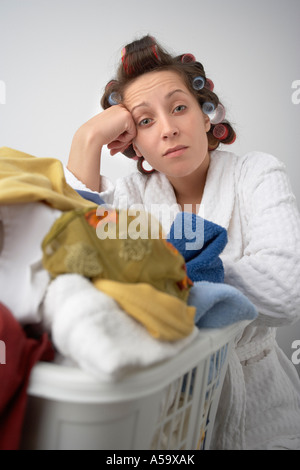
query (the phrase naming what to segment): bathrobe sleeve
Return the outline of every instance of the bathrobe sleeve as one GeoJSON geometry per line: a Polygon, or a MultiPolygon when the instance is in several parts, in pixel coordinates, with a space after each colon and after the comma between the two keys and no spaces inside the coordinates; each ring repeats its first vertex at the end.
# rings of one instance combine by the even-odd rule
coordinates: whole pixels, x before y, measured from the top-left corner
{"type": "Polygon", "coordinates": [[[242,222],[243,250],[242,257],[236,261],[226,259],[225,267],[225,282],[233,285],[242,291],[256,306],[259,312],[258,322],[268,326],[277,326],[296,322],[300,317],[300,219],[296,201],[291,189],[290,183],[286,173],[284,164],[271,155],[261,154],[254,153],[249,155],[242,161],[239,177],[236,183],[239,196],[240,216],[242,222]]]}
{"type": "Polygon", "coordinates": [[[96,196],[100,196],[105,202],[107,204],[119,209],[128,209],[129,206],[135,204],[143,204],[146,189],[147,177],[138,172],[133,172],[133,173],[123,177],[119,177],[114,183],[107,177],[102,175],[101,178],[102,191],[100,192],[94,191],[89,188],[81,181],[65,166],[64,169],[65,177],[68,184],[77,191],[83,191],[88,192],[96,196]]]}
{"type": "Polygon", "coordinates": [[[71,187],[77,191],[83,191],[88,192],[96,196],[100,196],[107,204],[113,204],[115,188],[111,181],[105,176],[101,176],[101,182],[103,189],[101,193],[94,191],[89,188],[82,182],[64,165],[64,173],[66,181],[71,187]]]}

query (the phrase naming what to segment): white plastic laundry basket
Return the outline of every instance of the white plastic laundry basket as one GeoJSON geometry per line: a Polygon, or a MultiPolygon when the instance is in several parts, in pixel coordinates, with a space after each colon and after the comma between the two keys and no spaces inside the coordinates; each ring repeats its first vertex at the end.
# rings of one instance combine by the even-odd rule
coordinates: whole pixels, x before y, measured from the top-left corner
{"type": "Polygon", "coordinates": [[[51,363],[38,363],[33,369],[28,391],[29,399],[23,430],[22,449],[82,449],[129,450],[136,449],[175,450],[209,449],[217,407],[231,348],[234,340],[244,326],[244,322],[223,329],[199,331],[198,337],[184,350],[178,356],[141,371],[129,374],[121,381],[114,384],[103,383],[78,368],[51,363]]]}

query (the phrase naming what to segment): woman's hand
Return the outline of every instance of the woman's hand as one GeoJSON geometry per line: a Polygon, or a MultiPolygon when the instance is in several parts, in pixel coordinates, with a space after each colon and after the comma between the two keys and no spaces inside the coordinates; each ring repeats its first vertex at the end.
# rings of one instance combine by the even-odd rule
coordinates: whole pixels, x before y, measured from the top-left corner
{"type": "Polygon", "coordinates": [[[106,143],[111,155],[114,155],[119,152],[123,152],[132,142],[136,135],[136,126],[133,119],[131,114],[123,105],[117,105],[110,108],[104,111],[110,112],[112,121],[114,123],[114,127],[113,132],[107,132],[107,143],[106,143]]]}
{"type": "Polygon", "coordinates": [[[106,144],[112,155],[123,151],[129,146],[136,135],[136,126],[130,113],[123,105],[116,105],[107,109],[94,117],[81,127],[83,131],[86,125],[86,129],[85,129],[90,140],[97,144],[99,148],[106,144]]]}
{"type": "Polygon", "coordinates": [[[74,135],[71,148],[67,167],[74,175],[90,189],[100,191],[100,166],[102,146],[106,144],[112,156],[119,152],[123,152],[132,142],[136,135],[136,127],[131,114],[123,105],[115,105],[105,110],[92,118],[81,126],[74,135]]]}

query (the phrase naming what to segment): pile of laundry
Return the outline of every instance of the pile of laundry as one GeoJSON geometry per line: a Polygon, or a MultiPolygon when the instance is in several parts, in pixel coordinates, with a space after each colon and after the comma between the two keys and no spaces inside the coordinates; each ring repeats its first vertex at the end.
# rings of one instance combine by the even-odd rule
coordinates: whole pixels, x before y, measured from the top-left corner
{"type": "MultiPolygon", "coordinates": [[[[10,344],[15,344],[15,334],[24,336],[22,357],[23,373],[27,378],[36,360],[53,360],[52,347],[80,367],[104,380],[117,381],[129,370],[136,370],[171,357],[179,352],[195,339],[199,328],[219,328],[244,319],[253,320],[258,313],[252,303],[236,289],[224,283],[224,271],[220,255],[227,242],[227,234],[224,228],[202,219],[203,241],[200,249],[186,249],[199,220],[195,214],[179,213],[166,237],[158,226],[159,238],[151,239],[149,213],[142,214],[144,225],[139,221],[142,236],[136,239],[130,231],[135,218],[121,211],[103,206],[99,214],[99,205],[73,190],[65,181],[63,167],[59,159],[39,158],[8,148],[0,148],[0,338],[10,349],[10,344]],[[27,325],[38,325],[41,332],[39,338],[29,340],[25,333],[27,325]],[[174,235],[178,224],[184,226],[183,235],[180,239],[174,235]],[[102,233],[111,230],[118,236],[99,238],[99,229],[102,233]],[[187,233],[186,227],[190,227],[191,233],[187,233]]],[[[5,367],[0,366],[0,379],[2,384],[11,377],[14,363],[21,378],[20,356],[5,367]]],[[[0,423],[13,398],[0,386],[0,423]]]]}

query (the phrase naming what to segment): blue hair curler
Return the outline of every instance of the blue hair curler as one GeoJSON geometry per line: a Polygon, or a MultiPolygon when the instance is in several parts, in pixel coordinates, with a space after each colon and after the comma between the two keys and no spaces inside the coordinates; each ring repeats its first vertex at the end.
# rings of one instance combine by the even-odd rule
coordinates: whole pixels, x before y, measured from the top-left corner
{"type": "Polygon", "coordinates": [[[109,95],[108,100],[108,101],[111,106],[118,105],[120,101],[120,97],[118,93],[117,92],[113,92],[109,95]]]}
{"type": "Polygon", "coordinates": [[[205,78],[201,76],[198,76],[194,78],[192,84],[194,90],[198,91],[202,89],[205,85],[205,78]]]}
{"type": "Polygon", "coordinates": [[[213,103],[211,102],[204,102],[202,106],[202,111],[206,114],[210,114],[214,112],[215,111],[215,107],[213,103]]]}

